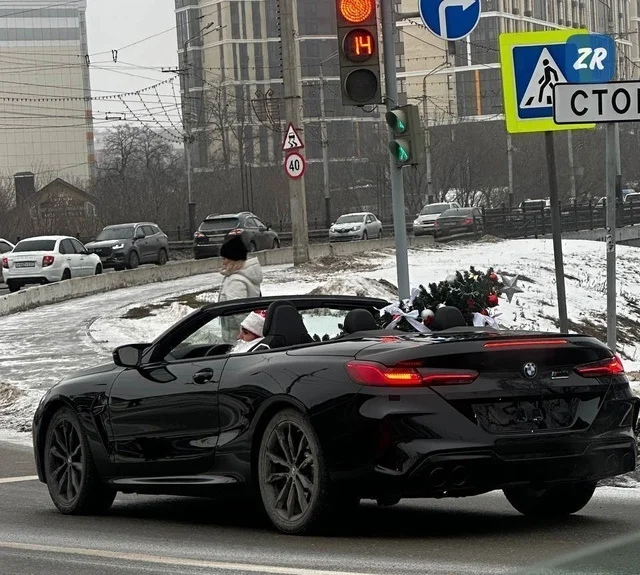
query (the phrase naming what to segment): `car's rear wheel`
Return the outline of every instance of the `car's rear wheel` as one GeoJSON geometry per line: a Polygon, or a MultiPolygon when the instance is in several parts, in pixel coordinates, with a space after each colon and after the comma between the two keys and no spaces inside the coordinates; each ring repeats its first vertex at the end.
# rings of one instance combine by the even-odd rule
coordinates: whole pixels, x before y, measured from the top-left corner
{"type": "Polygon", "coordinates": [[[331,509],[329,478],[319,441],[308,419],[298,411],[293,409],[285,409],[274,416],[267,426],[263,435],[258,456],[258,480],[262,501],[267,514],[272,522],[280,531],[291,534],[298,534],[310,531],[321,524],[331,509]]]}
{"type": "Polygon", "coordinates": [[[273,244],[273,249],[279,249],[280,247],[280,242],[276,239],[274,239],[273,244]]]}
{"type": "Polygon", "coordinates": [[[249,252],[255,252],[257,251],[257,247],[255,243],[254,242],[250,242],[249,247],[249,252]]]}
{"type": "Polygon", "coordinates": [[[61,279],[61,281],[69,280],[71,277],[71,273],[69,269],[65,269],[63,272],[61,279]]]}
{"type": "Polygon", "coordinates": [[[558,517],[576,513],[588,504],[593,495],[598,482],[592,481],[585,482],[565,483],[536,489],[531,486],[504,488],[504,493],[508,501],[516,510],[525,515],[535,517],[558,517]]]}
{"type": "Polygon", "coordinates": [[[377,239],[382,239],[383,237],[383,231],[381,228],[378,234],[377,239]]]}
{"type": "Polygon", "coordinates": [[[19,291],[19,290],[21,286],[19,283],[12,280],[7,280],[6,283],[9,290],[12,293],[19,291]]]}
{"type": "Polygon", "coordinates": [[[130,269],[134,269],[138,268],[139,264],[139,257],[136,251],[131,251],[129,257],[128,262],[128,266],[126,266],[130,269]]]}
{"type": "Polygon", "coordinates": [[[86,436],[74,411],[68,407],[63,407],[55,413],[47,429],[44,454],[45,478],[52,501],[62,513],[79,515],[104,513],[110,508],[117,493],[101,482],[93,461],[86,436]]]}
{"type": "Polygon", "coordinates": [[[166,264],[168,260],[168,256],[166,251],[165,249],[161,249],[158,256],[157,265],[162,266],[166,264]]]}

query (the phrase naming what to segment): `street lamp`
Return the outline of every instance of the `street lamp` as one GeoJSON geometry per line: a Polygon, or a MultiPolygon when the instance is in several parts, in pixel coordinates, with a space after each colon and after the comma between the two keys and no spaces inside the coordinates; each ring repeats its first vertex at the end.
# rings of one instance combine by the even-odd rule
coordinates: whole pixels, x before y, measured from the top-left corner
{"type": "Polygon", "coordinates": [[[212,21],[184,42],[183,49],[183,59],[185,72],[186,74],[183,119],[183,125],[185,132],[184,138],[186,162],[188,198],[188,212],[189,234],[191,238],[195,232],[196,224],[196,204],[193,200],[192,189],[192,152],[191,147],[195,139],[191,129],[191,117],[193,114],[191,110],[191,99],[190,92],[192,83],[191,70],[189,59],[188,47],[191,42],[205,35],[215,25],[212,21]]]}

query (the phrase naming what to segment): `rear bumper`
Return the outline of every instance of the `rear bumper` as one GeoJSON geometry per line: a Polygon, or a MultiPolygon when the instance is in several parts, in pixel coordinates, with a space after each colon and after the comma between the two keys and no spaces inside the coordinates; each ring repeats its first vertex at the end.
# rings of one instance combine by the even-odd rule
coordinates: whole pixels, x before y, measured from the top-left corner
{"type": "Polygon", "coordinates": [[[564,456],[553,453],[535,453],[523,446],[520,452],[507,454],[495,448],[464,449],[445,451],[418,456],[420,450],[419,441],[404,446],[405,453],[403,459],[412,458],[417,462],[405,471],[377,465],[364,482],[362,476],[353,486],[364,497],[396,496],[404,498],[419,497],[454,497],[475,495],[510,486],[527,484],[544,485],[567,482],[595,481],[631,472],[636,468],[637,448],[633,436],[615,440],[576,444],[564,456]]]}
{"type": "Polygon", "coordinates": [[[194,256],[196,258],[219,257],[220,253],[221,244],[194,244],[193,250],[194,256]]]}
{"type": "Polygon", "coordinates": [[[36,271],[29,268],[24,268],[19,271],[11,270],[4,270],[4,283],[12,282],[14,285],[20,284],[22,285],[55,282],[61,280],[63,270],[56,268],[42,268],[36,271]]]}

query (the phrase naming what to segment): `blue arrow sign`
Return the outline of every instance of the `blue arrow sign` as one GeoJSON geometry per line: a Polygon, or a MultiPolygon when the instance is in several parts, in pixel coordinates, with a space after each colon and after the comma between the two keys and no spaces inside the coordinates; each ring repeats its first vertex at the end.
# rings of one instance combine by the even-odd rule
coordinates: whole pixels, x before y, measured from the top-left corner
{"type": "Polygon", "coordinates": [[[419,7],[422,20],[432,34],[446,41],[452,41],[459,40],[469,35],[475,28],[479,22],[481,10],[480,0],[420,0],[419,7]]]}

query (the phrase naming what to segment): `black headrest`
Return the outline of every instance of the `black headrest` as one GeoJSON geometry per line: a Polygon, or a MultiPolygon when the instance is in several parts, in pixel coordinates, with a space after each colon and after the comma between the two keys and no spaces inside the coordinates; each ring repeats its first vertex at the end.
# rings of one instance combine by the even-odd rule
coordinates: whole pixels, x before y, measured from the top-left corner
{"type": "Polygon", "coordinates": [[[349,311],[345,318],[344,325],[344,331],[349,334],[351,334],[362,331],[369,331],[379,329],[379,327],[376,323],[374,316],[367,309],[354,309],[349,311]]]}
{"type": "Polygon", "coordinates": [[[450,328],[468,326],[461,312],[458,308],[451,306],[446,306],[436,309],[434,321],[434,329],[438,331],[445,330],[450,328]]]}
{"type": "Polygon", "coordinates": [[[267,311],[263,332],[265,336],[263,342],[271,348],[298,345],[311,342],[312,339],[308,333],[301,316],[293,304],[287,301],[272,302],[267,311]]]}

